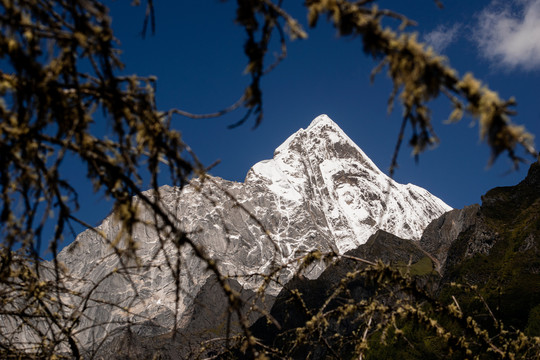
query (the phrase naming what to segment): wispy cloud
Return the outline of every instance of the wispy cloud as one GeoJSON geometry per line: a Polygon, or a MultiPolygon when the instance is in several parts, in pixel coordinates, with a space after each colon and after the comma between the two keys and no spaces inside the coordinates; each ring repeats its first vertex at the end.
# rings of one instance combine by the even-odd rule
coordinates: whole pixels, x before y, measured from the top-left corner
{"type": "Polygon", "coordinates": [[[523,0],[507,1],[493,0],[489,6],[479,13],[477,27],[473,37],[481,51],[481,55],[493,62],[513,68],[521,68],[527,70],[540,69],[540,0],[523,0]]]}
{"type": "Polygon", "coordinates": [[[452,26],[440,25],[434,30],[424,35],[424,41],[434,49],[438,53],[443,53],[446,48],[453,42],[457,40],[459,34],[458,31],[462,24],[455,24],[452,26]]]}

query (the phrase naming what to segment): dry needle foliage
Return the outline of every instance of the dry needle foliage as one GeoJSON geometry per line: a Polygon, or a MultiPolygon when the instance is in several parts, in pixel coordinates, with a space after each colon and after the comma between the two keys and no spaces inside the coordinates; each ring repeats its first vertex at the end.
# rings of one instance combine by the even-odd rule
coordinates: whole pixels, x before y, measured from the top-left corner
{"type": "MultiPolygon", "coordinates": [[[[235,126],[254,116],[256,125],[263,119],[263,97],[259,81],[285,58],[289,39],[307,39],[307,31],[287,11],[281,1],[263,0],[238,0],[236,22],[246,30],[245,52],[249,60],[246,69],[252,80],[238,103],[217,113],[199,116],[177,109],[158,111],[155,101],[155,78],[117,75],[122,66],[107,7],[97,0],[1,0],[0,5],[0,170],[1,212],[0,317],[18,329],[30,328],[34,335],[31,342],[21,340],[0,325],[0,357],[5,358],[52,358],[85,356],[77,340],[78,325],[84,314],[65,301],[67,295],[78,297],[84,303],[91,295],[78,293],[69,287],[69,274],[56,257],[65,234],[77,223],[93,228],[77,217],[78,193],[68,179],[67,162],[76,161],[93,185],[93,190],[110,198],[121,230],[116,238],[105,239],[121,262],[125,277],[141,266],[137,252],[138,245],[131,232],[140,222],[137,203],[151,210],[155,220],[150,224],[160,236],[162,250],[171,242],[178,253],[168,256],[167,269],[175,276],[179,276],[182,249],[189,248],[215,275],[229,302],[231,311],[238,313],[246,350],[251,358],[262,354],[249,330],[248,323],[239,310],[242,304],[238,294],[228,286],[226,276],[220,273],[215,261],[184,232],[171,213],[162,207],[158,189],[161,179],[181,188],[194,175],[204,178],[205,170],[182,139],[181,133],[170,124],[174,116],[212,117],[243,107],[248,111],[235,126]],[[283,53],[269,64],[267,55],[273,36],[277,36],[283,53]],[[53,253],[52,267],[43,268],[40,255],[45,247],[53,253]],[[155,197],[141,190],[144,174],[149,174],[155,197]],[[105,135],[95,124],[104,120],[111,130],[105,135]]],[[[380,62],[373,72],[387,69],[395,88],[389,100],[399,99],[404,108],[403,127],[409,123],[415,131],[411,143],[417,154],[436,141],[427,103],[443,93],[455,107],[449,119],[457,122],[465,112],[477,120],[483,138],[491,148],[494,157],[504,152],[517,161],[516,147],[521,146],[528,153],[536,155],[531,134],[511,122],[513,100],[503,100],[469,73],[460,78],[444,59],[417,41],[416,36],[405,31],[412,22],[403,16],[377,7],[375,1],[307,0],[305,4],[310,27],[315,27],[320,18],[327,18],[342,36],[356,36],[363,44],[365,53],[380,62]],[[380,21],[390,18],[402,23],[397,29],[384,28],[380,21]]],[[[404,306],[382,312],[380,316],[412,316],[444,337],[448,334],[427,320],[419,308],[404,306]]],[[[305,335],[299,334],[298,342],[324,325],[324,316],[318,316],[306,327],[305,335]]],[[[351,310],[374,314],[383,310],[374,302],[351,310]]],[[[147,22],[154,23],[154,3],[150,0],[146,4],[147,22]]],[[[368,348],[364,335],[358,335],[360,355],[368,348]]],[[[379,266],[370,270],[383,276],[388,270],[379,266]]],[[[490,340],[478,334],[488,346],[490,340]]]]}

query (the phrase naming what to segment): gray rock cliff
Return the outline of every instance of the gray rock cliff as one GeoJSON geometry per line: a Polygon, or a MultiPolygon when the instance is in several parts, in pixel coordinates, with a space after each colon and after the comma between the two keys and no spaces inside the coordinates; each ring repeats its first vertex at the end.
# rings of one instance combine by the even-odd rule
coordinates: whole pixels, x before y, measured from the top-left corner
{"type": "MultiPolygon", "coordinates": [[[[277,148],[272,159],[258,162],[249,171],[243,184],[211,176],[196,180],[182,189],[166,186],[160,188],[162,207],[174,215],[185,232],[216,261],[222,273],[234,278],[239,290],[249,294],[255,293],[263,278],[249,274],[267,274],[282,266],[276,276],[280,283],[286,283],[296,273],[296,259],[315,249],[325,252],[331,251],[342,254],[364,243],[379,229],[403,238],[419,240],[425,227],[451,208],[427,191],[411,184],[398,184],[383,174],[355,143],[326,115],[320,115],[305,129],[300,129],[277,148]]],[[[201,293],[210,294],[214,305],[218,302],[219,289],[209,290],[210,273],[205,264],[187,249],[178,250],[165,236],[143,224],[155,221],[152,213],[141,204],[139,216],[142,221],[135,226],[134,237],[139,246],[140,267],[132,266],[129,271],[122,271],[121,259],[113,253],[109,244],[116,238],[120,230],[113,214],[105,219],[96,231],[85,231],[69,246],[59,254],[58,259],[68,271],[64,281],[71,292],[62,299],[74,313],[81,314],[77,335],[78,344],[92,355],[108,344],[112,346],[126,336],[126,328],[131,336],[168,336],[175,326],[179,333],[186,332],[197,322],[223,328],[224,318],[211,320],[203,305],[198,305],[201,293]],[[175,275],[165,264],[179,262],[179,272],[175,275]]],[[[309,278],[316,279],[326,266],[316,262],[304,275],[309,278]]],[[[281,285],[272,281],[266,291],[269,301],[280,291],[281,285]]],[[[31,339],[33,330],[23,326],[16,331],[22,339],[31,339]]],[[[156,195],[149,191],[148,196],[156,195]]]]}

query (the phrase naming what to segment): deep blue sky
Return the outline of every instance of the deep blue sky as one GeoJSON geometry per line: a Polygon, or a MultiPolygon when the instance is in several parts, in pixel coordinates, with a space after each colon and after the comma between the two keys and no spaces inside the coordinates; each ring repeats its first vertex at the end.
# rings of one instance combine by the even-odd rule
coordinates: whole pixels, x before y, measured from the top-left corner
{"type": "MultiPolygon", "coordinates": [[[[292,133],[308,126],[311,120],[319,114],[326,113],[352,138],[384,172],[389,167],[400,124],[401,107],[396,106],[392,114],[387,114],[386,103],[390,90],[390,82],[384,72],[377,77],[374,84],[369,83],[369,74],[376,63],[362,53],[360,39],[338,38],[334,29],[323,19],[316,28],[308,31],[309,39],[289,42],[287,59],[262,81],[265,117],[262,124],[255,130],[253,120],[238,128],[228,130],[227,126],[237,121],[244,113],[239,111],[217,119],[199,120],[177,117],[175,123],[186,141],[205,164],[221,161],[210,173],[230,180],[243,181],[248,169],[258,161],[272,157],[273,150],[292,133]]],[[[144,17],[144,7],[130,7],[127,1],[110,2],[114,29],[123,51],[121,58],[126,65],[125,72],[158,76],[157,97],[159,109],[165,110],[173,107],[196,113],[214,112],[228,106],[237,100],[251,79],[242,73],[247,61],[243,53],[244,31],[234,23],[236,1],[199,0],[185,1],[156,2],[156,34],[143,39],[140,34],[144,17]]],[[[518,103],[515,122],[526,126],[530,132],[540,135],[540,1],[443,1],[445,8],[440,10],[432,0],[388,1],[380,0],[378,6],[395,10],[417,21],[416,31],[421,39],[429,41],[449,58],[450,64],[461,74],[470,71],[504,98],[515,96],[518,103]]],[[[490,154],[488,146],[478,141],[478,128],[467,118],[455,125],[442,124],[451,111],[447,100],[433,103],[433,121],[441,142],[438,147],[421,155],[416,165],[409,147],[404,146],[399,157],[399,167],[395,177],[397,181],[422,186],[452,206],[458,208],[480,201],[480,196],[493,187],[517,184],[525,175],[529,165],[520,166],[519,171],[506,174],[513,166],[503,154],[491,169],[486,167],[490,154]]],[[[90,196],[84,199],[82,214],[91,223],[97,225],[107,213],[103,203],[90,196]]],[[[305,25],[306,15],[299,0],[285,0],[283,5],[305,25]]]]}

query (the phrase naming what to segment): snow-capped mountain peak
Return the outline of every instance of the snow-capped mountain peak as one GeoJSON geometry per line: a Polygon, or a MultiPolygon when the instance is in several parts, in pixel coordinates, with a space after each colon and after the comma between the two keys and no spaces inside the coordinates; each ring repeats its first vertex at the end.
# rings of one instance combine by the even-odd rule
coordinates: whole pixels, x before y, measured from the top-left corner
{"type": "Polygon", "coordinates": [[[379,228],[399,236],[415,239],[419,239],[424,228],[435,217],[452,208],[425,190],[415,186],[398,184],[384,174],[354,142],[345,134],[341,128],[326,115],[320,115],[305,129],[298,130],[276,149],[273,159],[262,161],[254,165],[246,177],[246,184],[256,183],[264,186],[291,209],[296,207],[303,208],[317,208],[320,212],[321,216],[317,222],[320,228],[330,232],[338,251],[344,252],[366,242],[369,237],[379,228]]]}
{"type": "MultiPolygon", "coordinates": [[[[273,158],[259,162],[250,169],[243,184],[214,177],[198,180],[182,189],[164,185],[160,190],[162,204],[194,242],[216,261],[223,274],[232,276],[244,290],[255,290],[261,286],[261,278],[246,275],[276,273],[282,285],[295,274],[296,259],[313,250],[342,253],[366,242],[379,228],[403,238],[419,239],[423,230],[431,221],[451,209],[448,205],[425,190],[415,186],[398,184],[382,173],[362,150],[326,114],[315,118],[307,128],[298,130],[276,149],[273,158]]],[[[119,225],[113,215],[106,218],[96,231],[85,231],[57,257],[66,267],[65,283],[76,295],[62,299],[74,312],[83,311],[76,340],[88,351],[123,327],[143,319],[152,319],[158,326],[151,329],[152,334],[166,333],[178,325],[188,327],[194,314],[194,300],[204,289],[211,276],[205,263],[186,248],[178,251],[171,242],[165,242],[156,232],[156,228],[148,225],[155,221],[152,210],[141,205],[138,217],[142,221],[133,229],[133,237],[139,245],[138,253],[145,268],[126,276],[116,272],[122,265],[110,245],[119,235],[119,225]],[[176,257],[181,267],[176,275],[161,265],[170,263],[176,257]],[[124,312],[118,304],[129,304],[129,313],[124,312]]],[[[14,329],[21,334],[22,344],[35,336],[34,328],[13,323],[14,329]]],[[[304,275],[316,279],[326,265],[322,262],[314,265],[304,275]]],[[[271,282],[266,289],[267,296],[277,295],[281,285],[271,282]]]]}

